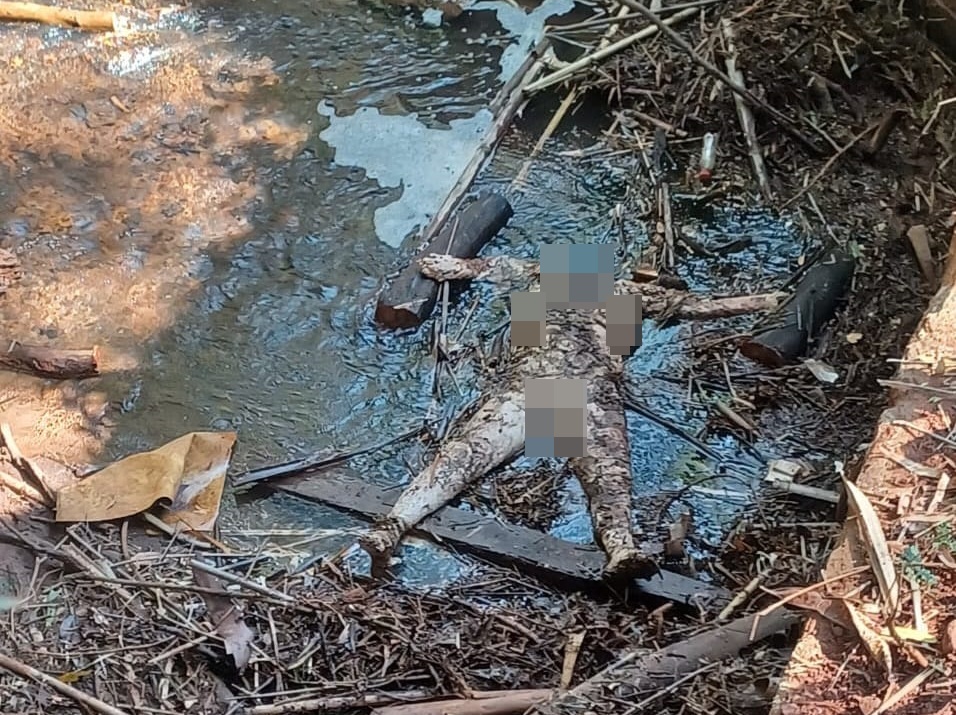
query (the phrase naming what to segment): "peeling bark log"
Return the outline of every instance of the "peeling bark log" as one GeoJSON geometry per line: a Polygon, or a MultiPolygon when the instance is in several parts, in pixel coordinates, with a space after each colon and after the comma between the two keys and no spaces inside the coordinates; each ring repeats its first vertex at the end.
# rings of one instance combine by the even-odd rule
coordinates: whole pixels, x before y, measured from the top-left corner
{"type": "MultiPolygon", "coordinates": [[[[604,311],[562,310],[548,315],[546,347],[512,347],[507,363],[486,377],[487,395],[477,411],[462,424],[457,425],[429,465],[412,480],[388,514],[358,541],[371,557],[376,575],[387,570],[389,559],[405,533],[463,491],[467,486],[518,455],[523,449],[525,437],[525,380],[529,378],[584,379],[588,384],[587,421],[590,449],[588,456],[569,459],[569,465],[587,495],[596,541],[607,554],[606,578],[645,577],[658,571],[655,562],[636,547],[632,526],[630,453],[621,390],[622,358],[609,353],[604,311]]],[[[535,263],[506,259],[464,259],[432,254],[419,260],[422,272],[438,280],[486,279],[502,284],[530,284],[539,269],[535,263]]],[[[714,316],[715,308],[701,308],[701,300],[684,293],[662,289],[658,292],[626,280],[618,289],[627,292],[634,286],[654,307],[693,317],[714,316]]],[[[739,302],[716,312],[722,317],[742,308],[739,302]]]]}
{"type": "Polygon", "coordinates": [[[71,27],[87,30],[115,31],[115,14],[110,11],[92,11],[74,10],[33,3],[19,2],[9,2],[1,1],[0,6],[0,20],[34,22],[71,27]]]}
{"type": "Polygon", "coordinates": [[[80,379],[99,375],[97,352],[97,348],[72,350],[60,349],[42,346],[28,345],[13,342],[6,352],[0,353],[0,368],[25,373],[44,378],[63,379],[80,379]]]}
{"type": "Polygon", "coordinates": [[[453,257],[472,258],[507,224],[513,214],[513,209],[505,198],[496,194],[484,194],[448,223],[409,263],[380,295],[376,304],[375,319],[381,326],[393,329],[418,327],[429,317],[437,301],[439,284],[419,271],[417,262],[422,256],[433,253],[446,253],[453,257]]]}
{"type": "Polygon", "coordinates": [[[854,260],[849,256],[839,252],[831,252],[809,269],[792,294],[781,306],[780,310],[769,316],[766,321],[757,325],[751,338],[743,342],[738,350],[750,360],[772,367],[780,367],[791,363],[804,354],[809,343],[819,332],[823,325],[832,318],[850,283],[854,269],[854,260]]]}
{"type": "Polygon", "coordinates": [[[693,673],[705,665],[737,655],[743,648],[787,629],[799,621],[799,616],[785,609],[777,609],[763,618],[753,615],[742,617],[726,625],[715,628],[642,657],[635,652],[630,652],[602,672],[569,691],[557,694],[548,702],[533,708],[528,712],[532,715],[567,715],[601,711],[599,703],[603,696],[628,701],[637,701],[639,692],[654,692],[673,684],[681,677],[693,673]]]}

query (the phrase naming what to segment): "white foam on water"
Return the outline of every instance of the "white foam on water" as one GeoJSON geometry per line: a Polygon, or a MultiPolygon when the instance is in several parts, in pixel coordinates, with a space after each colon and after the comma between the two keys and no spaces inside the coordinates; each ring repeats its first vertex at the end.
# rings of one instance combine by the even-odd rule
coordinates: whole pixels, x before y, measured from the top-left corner
{"type": "MultiPolygon", "coordinates": [[[[402,193],[399,199],[375,211],[374,222],[377,237],[390,247],[399,247],[411,233],[421,230],[440,207],[474,154],[494,118],[489,110],[483,109],[470,118],[451,120],[449,129],[433,129],[420,122],[415,115],[382,115],[376,108],[364,107],[348,117],[336,116],[333,108],[324,100],[318,104],[318,113],[329,119],[331,125],[318,136],[334,149],[336,164],[363,168],[368,176],[384,187],[402,187],[402,193]]],[[[545,22],[551,16],[566,13],[574,7],[574,0],[546,0],[530,13],[503,0],[481,0],[466,7],[470,10],[494,11],[503,28],[517,39],[505,49],[500,61],[499,82],[504,83],[514,75],[531,49],[544,34],[545,22]]]]}
{"type": "Polygon", "coordinates": [[[476,11],[489,10],[495,12],[497,20],[507,32],[516,38],[516,42],[511,43],[504,51],[499,61],[500,68],[499,81],[507,82],[518,70],[528,53],[544,35],[546,21],[551,16],[565,14],[574,8],[575,0],[547,0],[528,14],[521,8],[503,0],[480,0],[468,6],[469,10],[476,11]]]}
{"type": "Polygon", "coordinates": [[[318,113],[330,119],[330,126],[318,136],[335,149],[335,162],[340,165],[360,167],[383,187],[402,187],[402,193],[399,199],[377,210],[374,217],[376,233],[380,240],[392,247],[399,247],[407,236],[423,227],[430,216],[435,213],[452,189],[474,153],[482,137],[493,121],[493,115],[485,108],[472,117],[451,121],[448,129],[431,128],[419,121],[416,115],[382,115],[376,108],[364,107],[349,116],[337,117],[329,103],[319,102],[318,113]]]}

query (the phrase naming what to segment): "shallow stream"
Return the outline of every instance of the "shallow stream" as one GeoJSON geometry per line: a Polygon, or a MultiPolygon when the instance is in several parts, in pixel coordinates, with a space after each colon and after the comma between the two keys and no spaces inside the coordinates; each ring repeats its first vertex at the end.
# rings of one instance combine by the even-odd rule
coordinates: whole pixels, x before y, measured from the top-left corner
{"type": "MultiPolygon", "coordinates": [[[[78,384],[52,384],[18,375],[0,374],[0,418],[12,422],[26,450],[77,464],[98,464],[159,445],[191,430],[234,429],[239,433],[234,470],[282,461],[328,447],[360,447],[420,425],[431,401],[430,326],[410,335],[380,332],[370,321],[370,304],[381,277],[395,267],[402,242],[438,208],[492,117],[486,108],[550,15],[572,11],[571,1],[553,0],[532,13],[503,2],[482,2],[479,9],[434,28],[415,12],[344,0],[321,3],[236,1],[203,3],[194,10],[169,12],[158,30],[113,38],[40,27],[0,27],[0,61],[11,68],[0,91],[0,245],[18,253],[26,275],[0,302],[7,338],[68,346],[102,345],[109,373],[78,384]]],[[[508,136],[474,188],[504,191],[516,214],[487,252],[533,256],[541,242],[617,241],[613,217],[640,158],[629,155],[595,161],[572,156],[600,139],[600,120],[567,122],[533,164],[524,189],[511,187],[549,116],[533,107],[508,136]]],[[[644,418],[629,416],[636,491],[644,501],[704,478],[707,486],[691,494],[699,534],[716,544],[729,521],[747,507],[761,473],[752,457],[730,436],[708,437],[708,446],[742,467],[725,479],[713,479],[714,465],[700,460],[683,440],[644,418]]],[[[733,290],[770,275],[785,275],[804,248],[793,227],[767,214],[730,206],[696,214],[677,203],[677,218],[705,244],[747,234],[751,246],[716,263],[697,259],[682,262],[681,273],[697,289],[733,290]]],[[[687,406],[681,379],[691,333],[713,325],[660,327],[647,320],[643,346],[628,367],[648,406],[692,432],[703,425],[706,411],[687,406]]],[[[280,495],[240,505],[227,495],[221,524],[227,532],[289,532],[291,541],[318,530],[332,530],[308,548],[332,549],[349,540],[362,523],[321,506],[280,495]]],[[[429,584],[454,575],[462,562],[434,548],[410,545],[403,574],[429,584]]],[[[590,527],[580,490],[569,482],[553,533],[578,542],[590,540],[590,527]]],[[[392,485],[408,478],[405,455],[398,452],[355,461],[364,477],[392,485]]],[[[506,305],[481,301],[463,336],[466,341],[506,319],[506,305]]],[[[631,256],[647,241],[642,216],[623,216],[631,256]]],[[[465,293],[448,318],[458,327],[481,287],[465,293]]],[[[474,396],[465,391],[451,399],[460,406],[474,396]]]]}

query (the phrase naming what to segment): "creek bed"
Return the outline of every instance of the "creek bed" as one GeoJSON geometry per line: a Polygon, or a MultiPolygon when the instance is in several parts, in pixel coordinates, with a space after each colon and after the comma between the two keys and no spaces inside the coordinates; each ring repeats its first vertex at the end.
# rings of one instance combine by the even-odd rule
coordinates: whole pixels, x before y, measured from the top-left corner
{"type": "MultiPolygon", "coordinates": [[[[164,443],[190,430],[237,430],[234,468],[244,469],[334,446],[363,446],[420,424],[430,405],[429,325],[412,334],[384,334],[371,324],[369,306],[381,276],[393,268],[403,235],[439,204],[448,181],[489,119],[485,108],[514,65],[515,51],[548,16],[539,11],[521,21],[502,3],[436,28],[423,24],[419,13],[332,2],[316,13],[299,3],[242,1],[168,14],[157,31],[111,40],[52,28],[2,27],[0,60],[15,68],[15,81],[4,87],[0,121],[17,129],[0,138],[0,245],[18,253],[27,275],[0,302],[7,335],[22,341],[104,345],[111,370],[100,379],[54,385],[17,375],[0,374],[0,405],[26,450],[75,464],[102,463],[164,443]]],[[[523,191],[510,187],[549,117],[533,108],[513,129],[475,187],[502,190],[514,204],[515,216],[487,251],[532,256],[541,242],[615,241],[612,217],[641,161],[636,155],[573,161],[566,153],[593,145],[600,137],[602,119],[567,122],[536,160],[523,191]]],[[[700,557],[719,544],[728,525],[750,506],[762,471],[752,452],[728,433],[709,433],[705,443],[738,469],[722,478],[679,437],[635,415],[628,416],[636,492],[643,504],[664,504],[668,494],[701,481],[669,508],[641,514],[652,532],[686,508],[693,508],[700,557]]],[[[696,291],[739,290],[786,275],[807,250],[793,226],[761,211],[728,202],[697,214],[676,203],[677,220],[706,244],[748,235],[749,247],[722,259],[681,259],[680,271],[696,291]]],[[[647,320],[643,346],[629,364],[629,376],[653,411],[694,431],[706,423],[707,410],[688,405],[682,380],[695,325],[659,326],[647,320]]],[[[289,531],[290,541],[321,531],[311,549],[322,553],[352,539],[362,523],[329,509],[282,495],[238,502],[227,494],[221,524],[230,533],[289,531]]],[[[435,547],[410,543],[401,572],[410,583],[443,584],[470,567],[435,547]]],[[[583,496],[571,480],[563,483],[551,532],[574,542],[592,538],[583,496]]],[[[366,478],[392,486],[408,478],[407,454],[399,449],[354,462],[366,478]]],[[[506,319],[506,305],[482,300],[463,337],[466,342],[506,319]]],[[[630,256],[647,246],[644,216],[625,215],[630,256]]],[[[480,287],[471,288],[448,318],[457,326],[480,287]]],[[[466,392],[451,398],[451,410],[475,396],[466,392]]],[[[756,444],[762,456],[774,456],[772,444],[756,444]]],[[[550,0],[556,11],[572,5],[550,0]]]]}

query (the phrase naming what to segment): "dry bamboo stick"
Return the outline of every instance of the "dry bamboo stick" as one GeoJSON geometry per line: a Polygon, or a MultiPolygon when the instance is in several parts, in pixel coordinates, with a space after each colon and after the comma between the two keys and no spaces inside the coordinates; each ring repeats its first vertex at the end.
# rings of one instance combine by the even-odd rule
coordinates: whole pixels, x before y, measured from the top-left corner
{"type": "MultiPolygon", "coordinates": [[[[571,88],[541,135],[512,183],[512,188],[517,188],[523,185],[529,173],[535,159],[556,130],[580,93],[580,88],[576,85],[571,88]]],[[[612,37],[616,34],[620,26],[616,21],[609,26],[603,35],[598,47],[599,50],[608,46],[612,37]]],[[[619,18],[627,14],[627,8],[620,6],[615,17],[619,18]]]]}
{"type": "Polygon", "coordinates": [[[772,118],[789,134],[815,155],[822,155],[821,149],[784,114],[740,85],[714,65],[695,51],[693,47],[670,27],[670,23],[660,17],[636,0],[619,0],[624,4],[642,15],[656,27],[674,44],[686,53],[690,59],[714,78],[719,80],[744,99],[752,106],[759,108],[772,118]]]}
{"type": "MultiPolygon", "coordinates": [[[[524,91],[529,94],[544,89],[564,81],[579,72],[602,60],[615,54],[638,42],[654,36],[661,30],[656,26],[652,25],[644,28],[633,34],[581,58],[567,65],[547,76],[528,84],[524,91]]],[[[669,29],[671,25],[678,24],[700,13],[700,8],[694,7],[675,14],[659,22],[669,29]]]]}
{"type": "MultiPolygon", "coordinates": [[[[734,100],[740,124],[743,131],[748,152],[753,170],[761,193],[769,204],[773,202],[773,196],[760,145],[757,136],[754,117],[749,107],[740,94],[734,93],[734,100]]],[[[722,33],[726,44],[727,55],[725,59],[726,73],[741,87],[746,88],[744,76],[737,66],[738,57],[733,26],[729,18],[723,18],[721,24],[722,33]]]]}
{"type": "Polygon", "coordinates": [[[111,11],[91,11],[75,10],[33,3],[4,1],[0,1],[0,20],[14,21],[33,22],[71,27],[87,30],[108,31],[115,31],[115,14],[111,11]]]}
{"type": "Polygon", "coordinates": [[[58,679],[6,655],[0,653],[0,667],[23,678],[46,686],[70,698],[76,702],[102,715],[129,715],[126,711],[121,710],[58,679]]]}
{"type": "Polygon", "coordinates": [[[548,39],[543,39],[535,47],[515,74],[502,89],[490,106],[491,111],[495,114],[495,120],[484,136],[475,153],[444,202],[423,232],[419,248],[424,248],[443,228],[467,192],[478,173],[489,158],[521,105],[529,85],[544,67],[543,59],[549,47],[548,39]]]}

